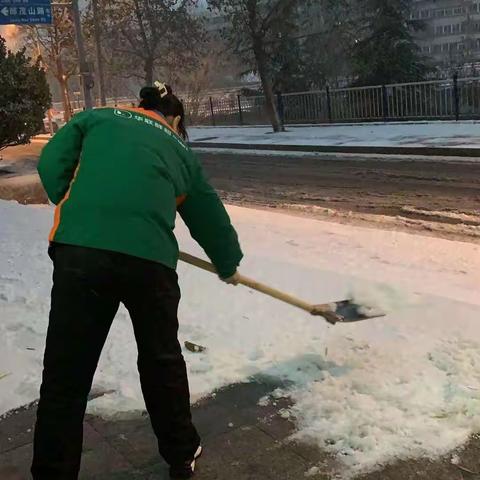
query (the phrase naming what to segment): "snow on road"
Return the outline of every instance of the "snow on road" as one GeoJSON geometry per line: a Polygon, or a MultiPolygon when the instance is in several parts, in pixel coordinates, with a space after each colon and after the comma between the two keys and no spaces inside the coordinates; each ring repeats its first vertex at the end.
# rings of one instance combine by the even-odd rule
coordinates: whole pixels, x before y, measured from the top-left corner
{"type": "MultiPolygon", "coordinates": [[[[260,211],[233,207],[229,209],[240,235],[246,255],[242,268],[243,273],[317,303],[343,298],[350,293],[378,304],[388,312],[386,317],[352,325],[329,327],[325,322],[243,288],[224,286],[215,277],[185,265],[178,267],[183,296],[180,312],[180,337],[209,347],[203,355],[185,352],[194,400],[230,382],[247,380],[251,375],[273,375],[294,383],[287,391],[276,394],[291,396],[295,403],[290,413],[299,425],[298,437],[317,444],[335,454],[351,474],[397,458],[444,453],[464,442],[472,432],[480,432],[480,294],[480,249],[478,245],[311,220],[260,211]]],[[[0,373],[11,374],[0,381],[0,413],[37,398],[45,333],[47,326],[51,266],[46,254],[46,239],[53,215],[50,207],[25,207],[14,203],[0,202],[0,373]]],[[[143,408],[135,362],[136,352],[132,330],[124,309],[118,315],[105,348],[94,383],[117,392],[91,402],[90,410],[104,414],[143,408]]],[[[182,248],[193,253],[200,253],[181,224],[177,232],[182,248]]]]}
{"type": "Polygon", "coordinates": [[[475,121],[451,122],[391,123],[345,125],[340,124],[315,126],[287,127],[287,132],[272,134],[271,128],[258,126],[254,127],[198,127],[189,129],[190,138],[192,142],[247,144],[276,145],[360,146],[432,147],[480,148],[480,123],[475,121]]]}

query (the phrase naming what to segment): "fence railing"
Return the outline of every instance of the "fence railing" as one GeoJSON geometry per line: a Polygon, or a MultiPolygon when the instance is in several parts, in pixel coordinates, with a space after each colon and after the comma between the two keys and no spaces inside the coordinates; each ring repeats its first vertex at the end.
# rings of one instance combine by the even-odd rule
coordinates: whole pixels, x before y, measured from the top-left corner
{"type": "MultiPolygon", "coordinates": [[[[277,94],[277,108],[284,124],[348,122],[417,120],[426,119],[471,119],[480,118],[480,78],[476,77],[388,85],[335,89],[283,94],[277,94]]],[[[265,98],[261,96],[248,96],[229,94],[224,96],[195,99],[190,98],[184,99],[189,117],[189,123],[193,125],[247,125],[268,124],[268,117],[265,110],[265,98]]]]}

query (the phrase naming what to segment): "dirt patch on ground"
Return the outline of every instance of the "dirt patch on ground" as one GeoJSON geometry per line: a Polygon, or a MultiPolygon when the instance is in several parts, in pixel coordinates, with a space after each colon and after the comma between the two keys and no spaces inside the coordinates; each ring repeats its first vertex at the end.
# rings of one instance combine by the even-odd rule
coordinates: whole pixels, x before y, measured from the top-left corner
{"type": "Polygon", "coordinates": [[[38,175],[34,174],[18,176],[3,178],[0,177],[0,199],[7,200],[14,200],[22,204],[48,204],[48,199],[46,193],[41,184],[38,175]]]}
{"type": "Polygon", "coordinates": [[[0,199],[5,200],[14,200],[23,204],[44,204],[48,203],[48,198],[41,184],[36,170],[39,156],[44,144],[40,143],[33,143],[28,145],[10,148],[3,150],[0,165],[0,199]]]}

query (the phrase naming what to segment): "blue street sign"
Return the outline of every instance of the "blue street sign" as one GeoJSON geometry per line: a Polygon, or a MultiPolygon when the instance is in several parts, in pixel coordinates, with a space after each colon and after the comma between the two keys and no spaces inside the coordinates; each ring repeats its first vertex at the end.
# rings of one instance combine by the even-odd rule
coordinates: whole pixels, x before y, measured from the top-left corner
{"type": "Polygon", "coordinates": [[[52,13],[51,0],[0,0],[0,25],[4,25],[13,24],[17,25],[40,24],[52,24],[52,13]]]}

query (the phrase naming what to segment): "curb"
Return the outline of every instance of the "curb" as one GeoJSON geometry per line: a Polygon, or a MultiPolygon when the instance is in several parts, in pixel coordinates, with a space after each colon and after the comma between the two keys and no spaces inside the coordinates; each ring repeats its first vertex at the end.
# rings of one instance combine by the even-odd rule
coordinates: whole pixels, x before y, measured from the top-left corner
{"type": "MultiPolygon", "coordinates": [[[[368,126],[372,127],[377,126],[420,125],[441,125],[450,124],[454,125],[463,124],[480,124],[480,120],[476,119],[461,119],[457,121],[453,119],[433,120],[435,121],[423,120],[392,121],[350,122],[314,123],[288,123],[284,124],[284,128],[304,128],[311,127],[315,128],[324,127],[347,127],[368,126]]],[[[226,125],[190,125],[190,128],[203,129],[244,129],[267,128],[272,129],[271,124],[264,123],[262,124],[226,125]]]]}
{"type": "Polygon", "coordinates": [[[287,145],[253,144],[221,143],[201,142],[190,142],[191,148],[220,149],[247,150],[279,151],[288,152],[325,153],[366,154],[373,154],[415,156],[431,156],[454,157],[480,157],[480,148],[463,148],[441,147],[423,147],[357,146],[321,146],[299,145],[287,145]]]}

